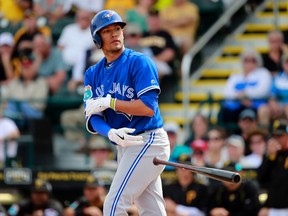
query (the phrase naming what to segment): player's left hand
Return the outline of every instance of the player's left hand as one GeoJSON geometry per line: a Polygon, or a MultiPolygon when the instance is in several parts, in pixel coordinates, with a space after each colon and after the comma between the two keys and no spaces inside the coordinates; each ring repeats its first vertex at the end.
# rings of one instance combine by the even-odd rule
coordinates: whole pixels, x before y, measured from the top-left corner
{"type": "Polygon", "coordinates": [[[110,107],[111,101],[111,95],[109,94],[108,93],[106,97],[98,98],[92,98],[88,100],[87,99],[85,111],[87,117],[88,116],[92,116],[90,115],[95,114],[103,111],[110,107]]]}

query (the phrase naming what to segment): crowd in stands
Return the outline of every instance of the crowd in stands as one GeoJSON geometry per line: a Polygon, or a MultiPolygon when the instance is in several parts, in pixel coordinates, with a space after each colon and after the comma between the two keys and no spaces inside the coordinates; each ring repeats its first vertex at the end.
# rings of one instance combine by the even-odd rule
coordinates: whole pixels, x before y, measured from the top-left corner
{"type": "MultiPolygon", "coordinates": [[[[75,95],[82,97],[83,76],[85,69],[99,61],[104,55],[93,43],[89,27],[92,16],[104,8],[116,10],[128,24],[124,31],[126,47],[142,52],[154,59],[158,68],[160,81],[164,83],[167,78],[177,79],[179,75],[179,63],[184,55],[195,43],[200,20],[199,9],[191,0],[83,0],[79,1],[73,0],[66,1],[56,0],[16,0],[12,1],[0,0],[0,130],[0,167],[4,167],[9,159],[13,160],[17,155],[17,140],[21,134],[25,134],[29,129],[31,121],[44,118],[49,107],[47,101],[57,95],[66,98],[75,95]]],[[[167,166],[164,172],[175,172],[174,178],[163,180],[163,189],[168,215],[210,215],[214,216],[223,215],[288,215],[287,185],[288,173],[288,54],[284,36],[281,31],[276,30],[268,33],[267,37],[269,48],[267,53],[260,53],[250,47],[242,52],[240,56],[241,72],[230,76],[223,90],[224,98],[219,115],[219,125],[212,125],[206,117],[200,113],[195,115],[191,124],[191,133],[186,137],[181,132],[181,126],[173,122],[166,122],[165,127],[169,137],[171,146],[170,161],[230,170],[240,172],[244,180],[238,184],[222,183],[185,170],[167,166]],[[258,197],[262,191],[267,191],[268,197],[264,203],[258,197]]],[[[83,196],[66,206],[53,198],[52,185],[48,182],[35,181],[28,200],[13,205],[8,209],[0,208],[0,216],[3,211],[9,215],[42,214],[50,213],[54,215],[101,215],[102,204],[107,191],[100,180],[90,178],[83,187],[83,196]]],[[[59,121],[63,129],[63,134],[67,140],[79,143],[79,151],[89,155],[91,159],[91,168],[103,168],[116,169],[114,150],[107,140],[97,136],[87,138],[85,130],[84,107],[80,102],[79,107],[62,111],[59,121]]],[[[129,211],[131,215],[137,215],[137,208],[133,205],[129,211]]]]}

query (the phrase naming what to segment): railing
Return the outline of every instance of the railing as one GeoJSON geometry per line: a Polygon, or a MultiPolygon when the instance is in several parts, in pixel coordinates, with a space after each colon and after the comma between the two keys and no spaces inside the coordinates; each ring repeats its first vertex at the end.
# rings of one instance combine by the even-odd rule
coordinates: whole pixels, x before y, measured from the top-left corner
{"type": "MultiPolygon", "coordinates": [[[[183,100],[182,102],[184,110],[184,119],[187,119],[188,114],[189,110],[189,106],[190,102],[189,98],[190,90],[190,68],[194,58],[203,48],[211,39],[229,20],[247,1],[248,0],[237,0],[232,5],[213,25],[196,43],[191,49],[189,52],[184,55],[181,65],[182,80],[183,88],[182,86],[183,96],[183,100]]],[[[189,130],[189,121],[185,121],[187,122],[184,122],[184,131],[187,135],[188,134],[189,130]]]]}

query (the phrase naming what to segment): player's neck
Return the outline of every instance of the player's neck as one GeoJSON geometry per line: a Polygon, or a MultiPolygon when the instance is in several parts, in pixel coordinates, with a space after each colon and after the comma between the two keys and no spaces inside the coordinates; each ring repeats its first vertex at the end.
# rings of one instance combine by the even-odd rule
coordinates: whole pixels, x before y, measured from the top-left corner
{"type": "Polygon", "coordinates": [[[115,50],[111,51],[103,50],[103,52],[106,58],[107,62],[107,63],[112,62],[118,58],[123,52],[124,51],[124,47],[118,50],[115,50]]]}

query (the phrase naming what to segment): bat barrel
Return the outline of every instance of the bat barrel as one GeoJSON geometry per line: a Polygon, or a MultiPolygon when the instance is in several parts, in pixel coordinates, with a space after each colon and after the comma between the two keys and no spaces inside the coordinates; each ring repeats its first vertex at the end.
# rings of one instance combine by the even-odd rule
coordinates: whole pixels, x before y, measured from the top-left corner
{"type": "Polygon", "coordinates": [[[181,168],[189,170],[195,173],[198,173],[217,180],[222,181],[233,183],[238,183],[241,181],[241,177],[238,173],[230,171],[212,168],[203,167],[199,167],[190,165],[172,162],[161,160],[159,158],[155,157],[153,160],[153,164],[156,165],[161,165],[159,164],[166,165],[181,168]]]}

